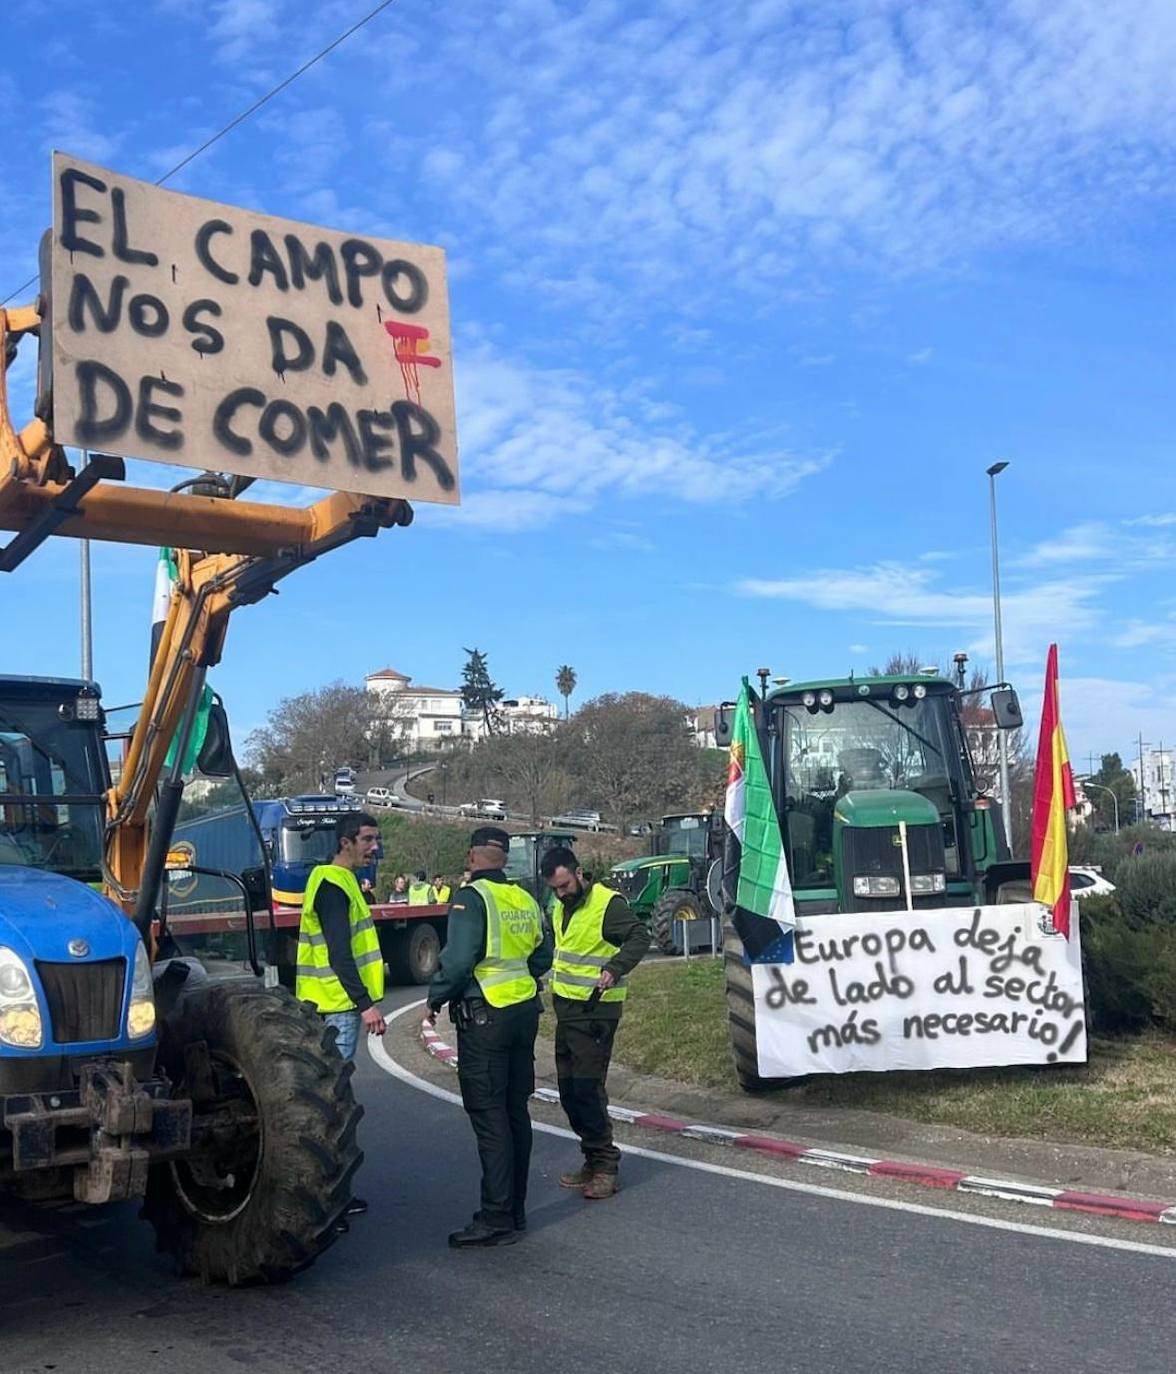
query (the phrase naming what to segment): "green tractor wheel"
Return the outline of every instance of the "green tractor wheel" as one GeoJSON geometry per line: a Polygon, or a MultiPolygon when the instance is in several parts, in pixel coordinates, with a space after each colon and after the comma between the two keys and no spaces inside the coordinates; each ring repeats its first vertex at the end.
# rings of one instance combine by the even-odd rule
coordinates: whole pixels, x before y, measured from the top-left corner
{"type": "Polygon", "coordinates": [[[746,1092],[761,1092],[781,1085],[782,1080],[765,1079],[759,1076],[752,972],[743,959],[743,945],[731,924],[725,921],[723,931],[723,952],[729,1032],[733,1059],[739,1085],[746,1092]]]}
{"type": "Polygon", "coordinates": [[[662,953],[676,956],[683,954],[683,944],[679,941],[674,922],[709,918],[704,899],[690,889],[668,889],[654,907],[651,920],[651,928],[655,942],[662,953]]]}

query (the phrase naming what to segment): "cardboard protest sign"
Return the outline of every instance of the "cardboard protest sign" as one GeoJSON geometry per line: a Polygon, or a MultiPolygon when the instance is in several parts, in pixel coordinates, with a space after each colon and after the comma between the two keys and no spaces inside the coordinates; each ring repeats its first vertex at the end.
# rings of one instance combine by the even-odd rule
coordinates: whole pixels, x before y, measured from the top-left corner
{"type": "Polygon", "coordinates": [[[752,965],[759,1074],[765,1077],[792,1077],[815,1073],[1086,1062],[1087,1052],[1080,950],[1076,918],[1071,939],[1041,930],[1042,907],[1028,904],[807,918],[794,934],[792,963],[752,965]]]}
{"type": "Polygon", "coordinates": [[[443,249],[322,229],[176,193],[55,153],[52,264],[53,431],[57,442],[126,456],[366,494],[456,504],[459,494],[447,287],[443,249]]]}

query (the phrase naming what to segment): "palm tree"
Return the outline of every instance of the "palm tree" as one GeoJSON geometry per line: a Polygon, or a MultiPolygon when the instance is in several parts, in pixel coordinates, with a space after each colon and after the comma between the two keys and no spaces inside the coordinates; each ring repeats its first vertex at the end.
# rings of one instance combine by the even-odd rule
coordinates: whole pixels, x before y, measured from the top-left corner
{"type": "Polygon", "coordinates": [[[577,676],[575,670],[569,665],[563,665],[557,670],[556,681],[557,690],[564,700],[565,706],[565,721],[568,717],[569,711],[569,699],[577,684],[577,676]]]}

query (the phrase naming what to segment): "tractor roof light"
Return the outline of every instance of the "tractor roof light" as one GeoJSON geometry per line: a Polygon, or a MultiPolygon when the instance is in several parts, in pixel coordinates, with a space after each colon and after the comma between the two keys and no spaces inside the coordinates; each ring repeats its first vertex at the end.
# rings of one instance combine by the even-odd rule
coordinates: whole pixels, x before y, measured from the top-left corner
{"type": "Polygon", "coordinates": [[[922,683],[916,683],[912,689],[914,697],[920,700],[926,697],[927,693],[926,685],[922,683]]]}
{"type": "Polygon", "coordinates": [[[910,695],[910,690],[906,684],[900,684],[894,688],[894,697],[896,701],[901,702],[906,701],[910,695]]]}
{"type": "Polygon", "coordinates": [[[817,702],[817,698],[815,693],[811,691],[805,691],[802,697],[802,704],[811,711],[816,709],[817,702]]]}
{"type": "Polygon", "coordinates": [[[832,707],[834,700],[834,696],[833,691],[827,688],[820,691],[818,698],[819,704],[823,707],[827,708],[832,707]]]}

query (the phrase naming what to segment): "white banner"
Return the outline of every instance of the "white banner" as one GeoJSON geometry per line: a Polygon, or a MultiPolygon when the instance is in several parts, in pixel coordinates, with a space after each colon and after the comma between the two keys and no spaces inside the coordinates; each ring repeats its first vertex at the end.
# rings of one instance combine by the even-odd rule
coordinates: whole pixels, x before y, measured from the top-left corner
{"type": "Polygon", "coordinates": [[[793,1077],[816,1073],[1085,1062],[1087,1057],[1078,919],[1074,916],[1070,939],[1042,931],[1043,907],[1031,903],[986,907],[804,917],[795,933],[793,963],[752,966],[759,1072],[762,1077],[793,1077]]]}

